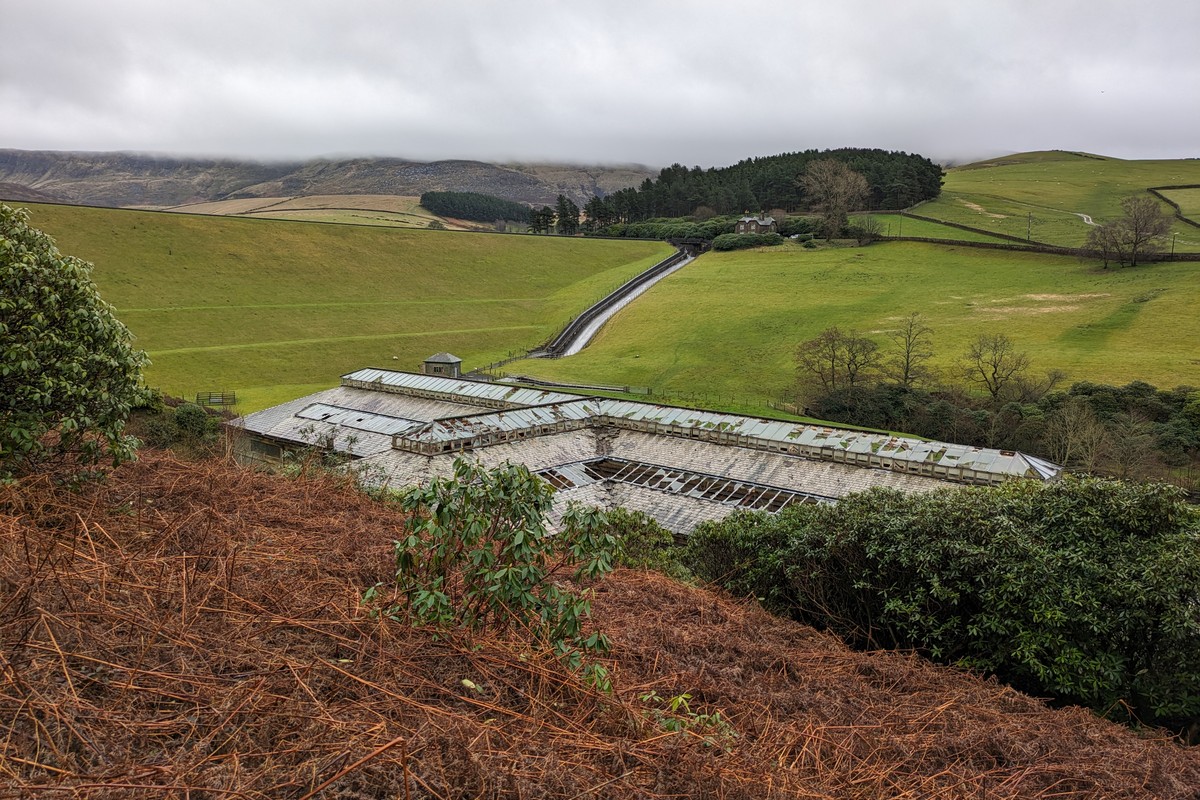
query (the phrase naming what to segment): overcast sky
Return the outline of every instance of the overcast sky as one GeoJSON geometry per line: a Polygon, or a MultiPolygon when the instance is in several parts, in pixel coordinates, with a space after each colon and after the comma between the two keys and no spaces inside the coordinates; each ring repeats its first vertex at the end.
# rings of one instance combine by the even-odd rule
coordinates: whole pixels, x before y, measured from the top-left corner
{"type": "Polygon", "coordinates": [[[722,166],[746,157],[815,148],[853,146],[908,150],[944,160],[1036,149],[1082,150],[1126,158],[1200,157],[1200,1],[1191,0],[778,0],[774,2],[445,0],[0,0],[0,148],[119,151],[274,159],[371,155],[431,160],[449,158],[722,166]]]}

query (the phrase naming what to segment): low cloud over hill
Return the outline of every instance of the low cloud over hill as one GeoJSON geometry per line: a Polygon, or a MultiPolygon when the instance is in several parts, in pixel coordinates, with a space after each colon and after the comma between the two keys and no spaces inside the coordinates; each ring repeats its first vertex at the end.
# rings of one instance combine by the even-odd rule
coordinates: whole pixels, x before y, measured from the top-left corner
{"type": "Polygon", "coordinates": [[[560,193],[582,205],[593,196],[636,185],[658,172],[642,166],[585,166],[538,164],[501,165],[465,160],[422,162],[388,158],[368,158],[269,163],[246,161],[163,157],[121,153],[74,153],[47,151],[0,150],[0,198],[32,201],[50,198],[69,203],[118,207],[169,207],[183,204],[244,198],[313,195],[365,194],[418,195],[431,190],[474,191],[532,205],[551,204],[560,193]]]}

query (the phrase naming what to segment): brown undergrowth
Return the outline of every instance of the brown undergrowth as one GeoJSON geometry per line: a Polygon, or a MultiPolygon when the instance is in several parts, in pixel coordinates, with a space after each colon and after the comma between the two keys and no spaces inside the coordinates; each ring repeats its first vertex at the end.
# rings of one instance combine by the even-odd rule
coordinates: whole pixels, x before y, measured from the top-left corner
{"type": "Polygon", "coordinates": [[[187,463],[145,452],[102,484],[74,494],[34,480],[0,495],[0,796],[63,798],[541,798],[1196,797],[1200,781],[1200,750],[1135,734],[1078,709],[1054,710],[1009,689],[904,655],[854,653],[834,639],[728,598],[652,574],[617,572],[597,587],[595,620],[612,638],[613,697],[597,695],[557,664],[513,638],[438,639],[429,631],[372,619],[359,606],[361,591],[390,573],[390,546],[403,517],[325,476],[288,480],[212,462],[187,463]],[[735,731],[698,724],[715,711],[735,731]],[[670,718],[667,702],[686,693],[692,698],[670,718]]]}

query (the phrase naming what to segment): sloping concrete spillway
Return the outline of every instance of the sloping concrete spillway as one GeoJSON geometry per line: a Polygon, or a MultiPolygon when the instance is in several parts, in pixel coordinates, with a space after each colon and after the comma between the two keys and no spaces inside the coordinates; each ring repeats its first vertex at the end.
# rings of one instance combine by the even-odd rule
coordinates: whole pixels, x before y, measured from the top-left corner
{"type": "Polygon", "coordinates": [[[668,258],[635,277],[583,312],[544,348],[530,353],[530,357],[555,358],[573,355],[581,351],[610,318],[660,280],[690,263],[695,258],[685,250],[680,250],[668,258]]]}

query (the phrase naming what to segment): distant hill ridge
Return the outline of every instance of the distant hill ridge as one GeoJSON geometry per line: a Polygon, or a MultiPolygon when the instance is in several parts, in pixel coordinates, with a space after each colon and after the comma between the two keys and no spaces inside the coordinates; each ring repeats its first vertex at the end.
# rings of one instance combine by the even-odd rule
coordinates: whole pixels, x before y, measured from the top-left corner
{"type": "Polygon", "coordinates": [[[168,207],[192,203],[261,197],[362,194],[419,195],[430,190],[473,191],[531,205],[553,204],[560,193],[581,205],[596,195],[604,195],[638,184],[658,172],[642,166],[586,166],[547,164],[496,164],[466,160],[424,162],[387,158],[264,162],[223,159],[182,158],[124,153],[94,153],[0,149],[0,197],[15,200],[33,200],[114,207],[168,207]]]}

